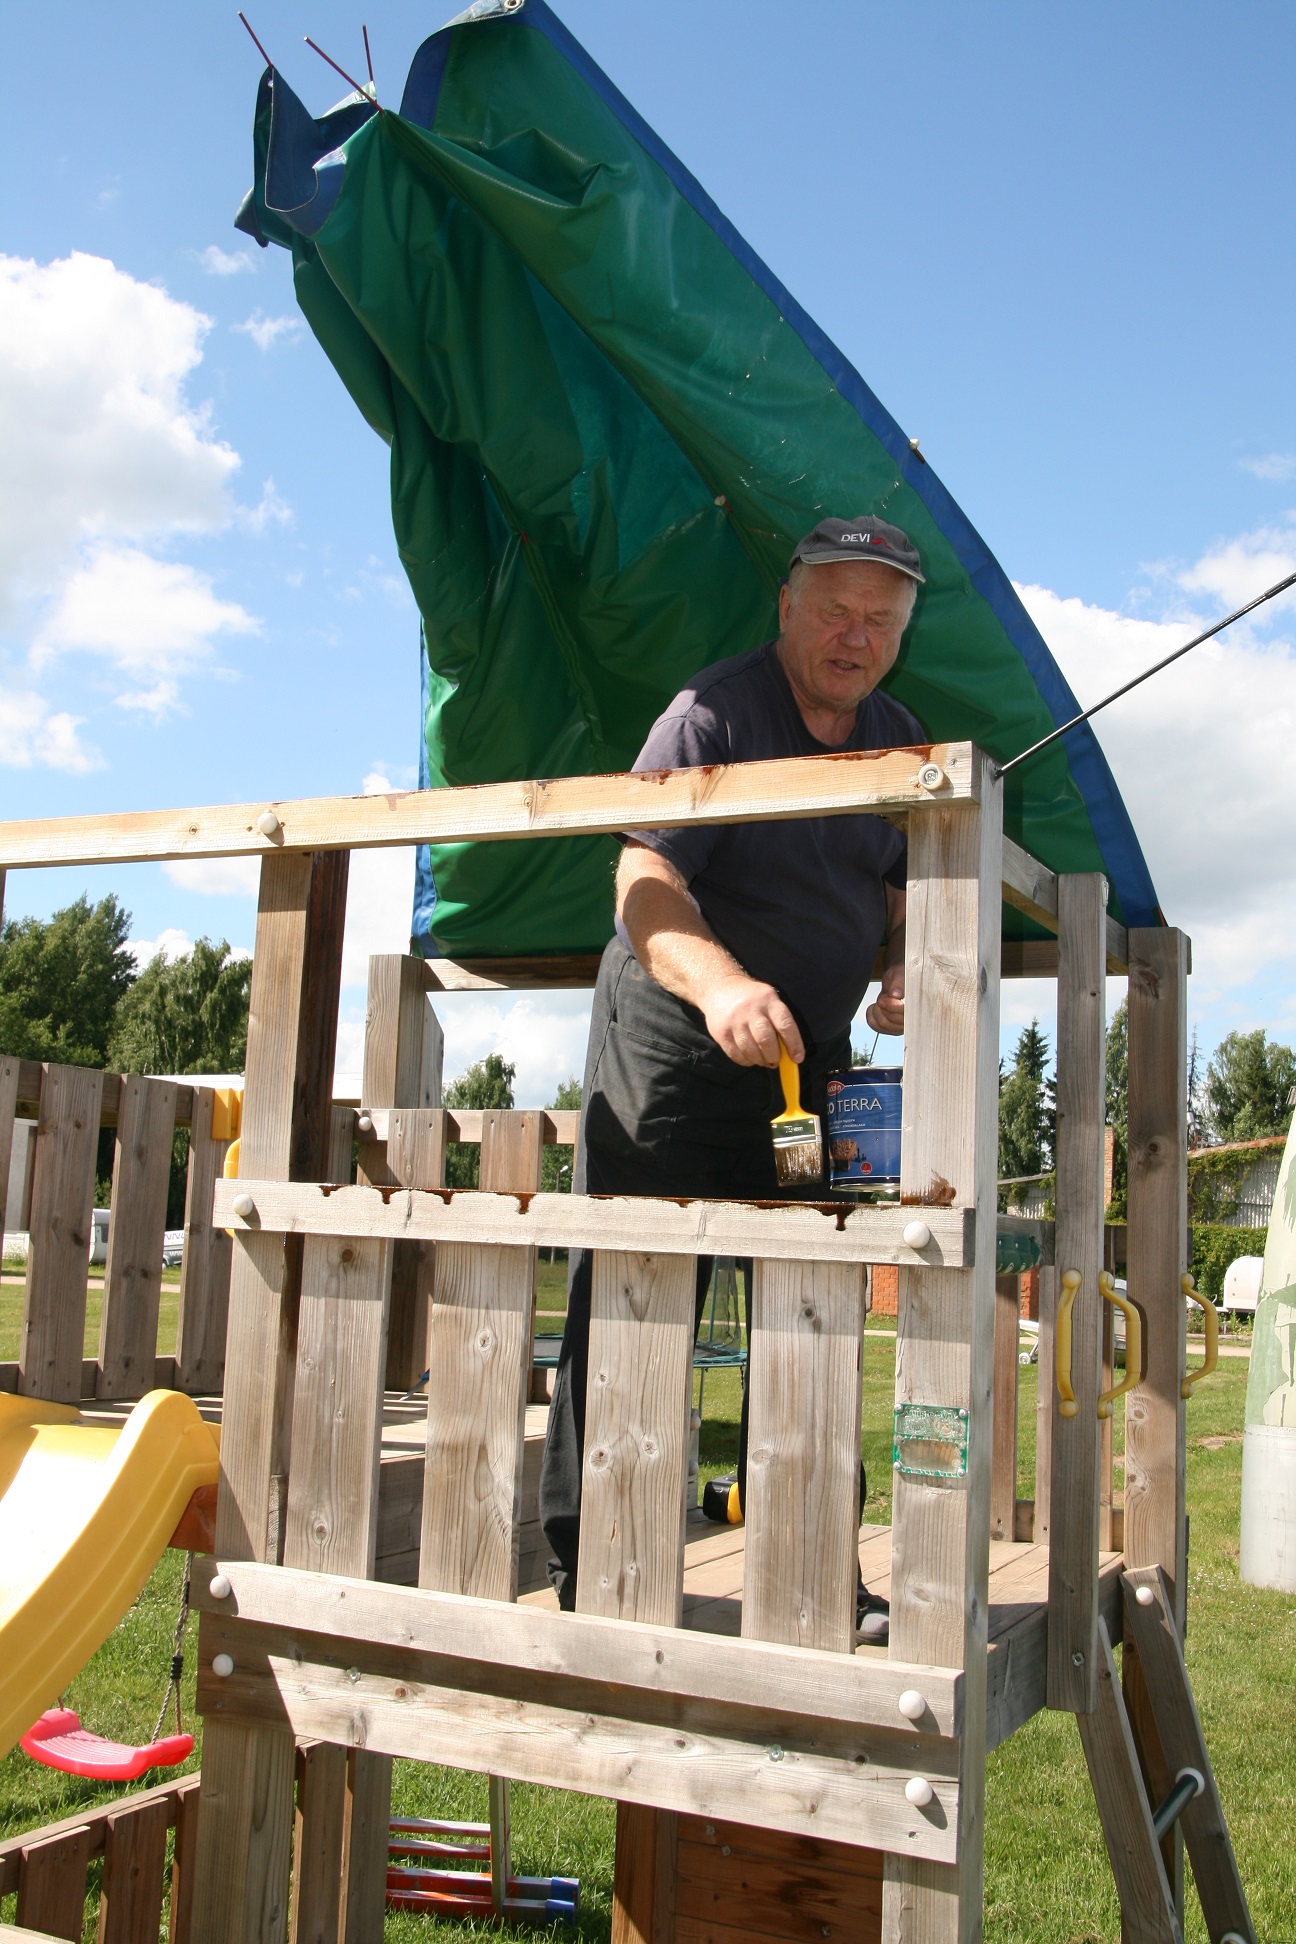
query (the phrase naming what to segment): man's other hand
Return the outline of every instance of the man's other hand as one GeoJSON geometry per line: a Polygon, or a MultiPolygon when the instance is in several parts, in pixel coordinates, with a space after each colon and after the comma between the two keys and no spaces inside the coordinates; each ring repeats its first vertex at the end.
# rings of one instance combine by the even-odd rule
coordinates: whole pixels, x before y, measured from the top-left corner
{"type": "Polygon", "coordinates": [[[866,1008],[865,1017],[867,1023],[875,1032],[885,1035],[898,1036],[903,1034],[905,1017],[904,998],[904,965],[887,967],[884,973],[878,998],[866,1008]]]}
{"type": "Polygon", "coordinates": [[[774,987],[743,975],[721,978],[710,986],[701,1002],[708,1032],[729,1058],[741,1066],[778,1066],[780,1038],[796,1063],[805,1058],[803,1041],[793,1015],[774,987]]]}

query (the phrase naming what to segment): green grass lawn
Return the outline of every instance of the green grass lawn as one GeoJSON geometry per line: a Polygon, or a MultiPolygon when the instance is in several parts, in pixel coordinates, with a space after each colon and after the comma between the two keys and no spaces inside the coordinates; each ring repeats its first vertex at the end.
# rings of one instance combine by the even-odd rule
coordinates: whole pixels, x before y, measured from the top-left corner
{"type": "MultiPolygon", "coordinates": [[[[1191,1520],[1189,1664],[1259,1936],[1279,1944],[1296,1936],[1296,1852],[1289,1838],[1296,1804],[1291,1668],[1296,1662],[1296,1598],[1243,1587],[1237,1573],[1242,1424],[1247,1365],[1226,1363],[1188,1405],[1188,1485],[1191,1520]]],[[[986,1944],[1118,1944],[1118,1910],[1073,1720],[1042,1713],[991,1758],[987,1785],[986,1944]]],[[[69,1690],[68,1700],[98,1729],[133,1737],[151,1729],[163,1685],[181,1561],[168,1554],[135,1609],[69,1690]]],[[[577,1876],[582,1882],[581,1940],[610,1937],[614,1818],[612,1805],[599,1799],[520,1785],[514,1792],[515,1863],[520,1872],[577,1876]]],[[[895,1353],[887,1319],[879,1319],[866,1336],[862,1450],[870,1481],[866,1517],[877,1524],[890,1520],[890,1445],[895,1353]]],[[[6,1833],[60,1818],[116,1793],[41,1769],[14,1753],[0,1767],[0,1830],[6,1833]]],[[[475,1775],[400,1762],[396,1766],[395,1813],[485,1819],[486,1781],[475,1775]]],[[[708,1375],[700,1460],[704,1478],[730,1469],[736,1458],[740,1392],[737,1372],[720,1370],[708,1375]]],[[[1033,1497],[1036,1369],[1020,1371],[1020,1494],[1033,1497]]],[[[432,1934],[421,1917],[392,1915],[385,1930],[388,1943],[486,1936],[485,1926],[440,1924],[432,1934]]],[[[1202,1944],[1207,1936],[1190,1887],[1186,1938],[1202,1944]]],[[[12,1921],[12,1898],[0,1913],[12,1921]]]]}
{"type": "MultiPolygon", "coordinates": [[[[16,1360],[19,1354],[24,1295],[21,1266],[11,1278],[7,1268],[0,1284],[0,1361],[16,1360]]],[[[163,1270],[159,1310],[158,1355],[174,1354],[177,1328],[180,1270],[163,1270]]],[[[88,1287],[83,1357],[97,1357],[103,1296],[102,1281],[96,1281],[88,1287]]]]}

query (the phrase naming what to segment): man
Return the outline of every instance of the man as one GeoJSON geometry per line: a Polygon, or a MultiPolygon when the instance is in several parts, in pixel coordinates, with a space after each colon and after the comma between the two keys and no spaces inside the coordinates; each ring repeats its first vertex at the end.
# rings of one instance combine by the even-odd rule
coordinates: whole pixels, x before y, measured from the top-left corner
{"type": "MultiPolygon", "coordinates": [[[[899,1035],[904,1019],[905,838],[883,819],[860,815],[657,831],[625,841],[616,880],[617,935],[605,950],[594,997],[574,1188],[584,1192],[742,1199],[779,1195],[769,1123],[783,1105],[777,1074],[780,1038],[801,1068],[801,1098],[806,1110],[825,1115],[827,1075],[850,1065],[850,1030],[884,938],[887,952],[880,994],[865,1015],[875,1031],[899,1035]]],[[[869,515],[852,521],[825,519],[797,545],[780,598],[778,640],[703,669],[654,723],[635,769],[675,768],[908,745],[927,740],[917,718],[877,687],[896,661],[922,578],[917,550],[901,530],[869,515]]],[[[575,1605],[592,1261],[588,1251],[571,1252],[569,1298],[540,1486],[540,1518],[555,1556],[549,1571],[564,1609],[575,1605]]],[[[865,1637],[885,1639],[885,1603],[862,1597],[865,1637]]],[[[746,1403],[744,1399],[739,1478],[745,1474],[746,1403]]],[[[711,1269],[699,1262],[699,1305],[711,1269]]]]}

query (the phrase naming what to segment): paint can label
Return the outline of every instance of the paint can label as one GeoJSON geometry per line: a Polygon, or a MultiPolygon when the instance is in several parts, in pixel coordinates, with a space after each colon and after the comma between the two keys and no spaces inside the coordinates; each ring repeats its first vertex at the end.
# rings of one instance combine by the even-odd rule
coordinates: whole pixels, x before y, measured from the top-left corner
{"type": "Polygon", "coordinates": [[[902,1067],[861,1067],[830,1076],[827,1085],[827,1132],[832,1190],[839,1193],[857,1193],[877,1187],[886,1188],[898,1185],[900,1173],[902,1067]]]}

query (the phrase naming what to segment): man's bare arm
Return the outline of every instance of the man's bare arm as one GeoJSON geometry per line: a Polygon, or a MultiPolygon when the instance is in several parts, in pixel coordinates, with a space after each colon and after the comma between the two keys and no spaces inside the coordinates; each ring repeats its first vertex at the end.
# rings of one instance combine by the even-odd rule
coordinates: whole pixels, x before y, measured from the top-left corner
{"type": "Polygon", "coordinates": [[[730,1059],[741,1065],[777,1066],[780,1037],[796,1062],[804,1058],[804,1046],[794,1018],[774,987],[750,977],[709,929],[676,868],[649,847],[630,841],[623,848],[617,872],[617,909],[641,965],[662,987],[703,1011],[709,1033],[730,1059]]]}
{"type": "Polygon", "coordinates": [[[902,1035],[904,1030],[906,892],[886,883],[888,928],[881,988],[878,998],[866,1009],[865,1018],[874,1031],[888,1035],[902,1035]]]}

